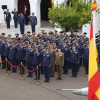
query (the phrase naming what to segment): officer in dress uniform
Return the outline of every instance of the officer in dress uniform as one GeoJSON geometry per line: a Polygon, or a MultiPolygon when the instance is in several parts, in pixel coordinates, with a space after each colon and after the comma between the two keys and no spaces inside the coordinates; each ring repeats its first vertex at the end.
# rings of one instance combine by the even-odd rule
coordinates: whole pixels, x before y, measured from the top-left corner
{"type": "Polygon", "coordinates": [[[64,65],[64,53],[60,51],[62,50],[60,49],[59,47],[57,51],[59,51],[55,53],[55,64],[57,68],[58,76],[57,80],[62,80],[62,68],[64,65]]]}
{"type": "MultiPolygon", "coordinates": [[[[26,50],[25,60],[27,68],[27,69],[31,71],[33,70],[32,61],[32,55],[33,49],[31,48],[31,44],[28,44],[28,48],[26,48],[26,50]]],[[[32,77],[32,72],[28,72],[28,76],[26,77],[31,77],[32,79],[33,75],[32,77]]]]}
{"type": "MultiPolygon", "coordinates": [[[[23,46],[23,42],[20,42],[18,49],[17,56],[18,57],[16,57],[20,65],[21,61],[25,67],[25,48],[23,46]]],[[[22,68],[22,72],[24,75],[24,68],[22,68]]],[[[21,72],[21,65],[20,67],[20,74],[21,72]]]]}
{"type": "Polygon", "coordinates": [[[50,53],[49,52],[48,48],[45,48],[45,53],[44,51],[43,56],[41,60],[42,60],[42,64],[44,68],[45,82],[49,82],[50,80],[50,67],[52,64],[52,57],[50,53]]]}
{"type": "Polygon", "coordinates": [[[84,60],[85,72],[85,74],[88,74],[88,70],[89,62],[89,45],[90,44],[86,43],[86,47],[82,48],[85,49],[83,51],[83,55],[82,56],[84,60]]]}
{"type": "Polygon", "coordinates": [[[52,65],[50,67],[50,77],[54,77],[55,71],[55,50],[54,50],[52,45],[50,45],[49,50],[49,52],[52,56],[52,65]]]}
{"type": "Polygon", "coordinates": [[[73,44],[72,49],[70,52],[69,56],[69,60],[71,65],[72,71],[72,77],[77,77],[77,67],[79,63],[80,58],[78,50],[77,51],[75,44],[74,46],[73,44]]]}
{"type": "MultiPolygon", "coordinates": [[[[5,59],[4,53],[5,49],[5,38],[2,38],[0,45],[0,50],[1,60],[4,61],[5,59]]],[[[5,67],[5,64],[3,62],[2,64],[2,69],[6,68],[5,67]]]]}
{"type": "Polygon", "coordinates": [[[21,34],[24,34],[24,27],[25,21],[26,23],[25,16],[22,14],[24,13],[21,13],[18,18],[18,21],[20,25],[20,30],[21,34]]]}
{"type": "MultiPolygon", "coordinates": [[[[38,65],[38,78],[40,81],[40,69],[41,59],[40,55],[41,57],[39,50],[38,52],[38,48],[35,48],[35,51],[33,53],[32,65],[34,66],[34,69],[36,69],[38,65]]],[[[35,71],[35,76],[36,74],[35,80],[37,80],[37,71],[35,71]]]]}
{"type": "Polygon", "coordinates": [[[7,29],[10,29],[10,25],[11,15],[9,11],[9,9],[7,9],[4,13],[6,16],[5,20],[7,24],[7,29]]]}
{"type": "Polygon", "coordinates": [[[18,25],[18,11],[16,11],[16,7],[13,12],[12,10],[12,14],[15,15],[13,17],[14,21],[14,25],[16,29],[18,25]]]}
{"type": "Polygon", "coordinates": [[[35,32],[35,28],[37,24],[37,17],[33,15],[35,14],[33,13],[32,12],[32,16],[28,17],[30,18],[31,27],[32,31],[32,33],[35,32]]]}
{"type": "MultiPolygon", "coordinates": [[[[11,45],[8,58],[9,58],[10,61],[13,66],[15,66],[16,60],[17,49],[14,42],[12,42],[11,45]]],[[[16,73],[17,69],[13,67],[12,68],[12,73],[16,73]]]]}
{"type": "MultiPolygon", "coordinates": [[[[10,40],[7,39],[6,41],[4,54],[6,60],[6,58],[7,58],[9,62],[9,58],[8,58],[10,50],[11,44],[10,45],[10,40]]],[[[8,66],[8,70],[11,70],[11,68],[9,64],[6,66],[8,66]]]]}

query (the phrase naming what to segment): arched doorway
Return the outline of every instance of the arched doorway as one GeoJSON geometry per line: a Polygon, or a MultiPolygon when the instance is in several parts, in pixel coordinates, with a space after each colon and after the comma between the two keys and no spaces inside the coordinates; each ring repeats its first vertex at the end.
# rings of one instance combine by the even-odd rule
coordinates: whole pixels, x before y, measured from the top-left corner
{"type": "Polygon", "coordinates": [[[26,5],[29,11],[30,14],[30,4],[29,0],[18,0],[18,13],[24,12],[23,11],[25,5],[26,5]]]}
{"type": "Polygon", "coordinates": [[[51,8],[51,0],[41,0],[41,8],[40,6],[41,12],[41,20],[46,21],[50,20],[48,18],[48,8],[51,8]]]}

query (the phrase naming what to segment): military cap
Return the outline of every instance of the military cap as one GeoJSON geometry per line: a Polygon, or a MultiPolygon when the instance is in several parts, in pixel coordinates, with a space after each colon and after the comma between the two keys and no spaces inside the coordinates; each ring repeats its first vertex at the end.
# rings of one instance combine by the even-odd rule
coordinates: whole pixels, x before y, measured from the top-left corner
{"type": "Polygon", "coordinates": [[[78,32],[78,30],[76,30],[73,32],[78,32]]]}
{"type": "Polygon", "coordinates": [[[11,36],[11,34],[8,34],[8,36],[11,36]]]}
{"type": "Polygon", "coordinates": [[[87,34],[87,32],[85,32],[82,34],[87,34]]]}
{"type": "Polygon", "coordinates": [[[17,33],[14,35],[19,36],[19,34],[17,33]]]}
{"type": "Polygon", "coordinates": [[[58,32],[56,29],[55,32],[58,32]]]}
{"type": "Polygon", "coordinates": [[[53,34],[52,30],[51,32],[50,30],[49,34],[53,34]]]}
{"type": "Polygon", "coordinates": [[[1,33],[1,35],[5,35],[5,33],[1,33]]]}
{"type": "Polygon", "coordinates": [[[50,45],[50,47],[53,47],[53,45],[50,45]]]}
{"type": "Polygon", "coordinates": [[[50,43],[50,41],[47,41],[47,43],[50,43]]]}
{"type": "Polygon", "coordinates": [[[63,33],[63,31],[60,31],[60,33],[63,33]]]}
{"type": "Polygon", "coordinates": [[[27,31],[27,33],[32,33],[29,31],[27,31]]]}
{"type": "Polygon", "coordinates": [[[42,34],[47,34],[47,32],[45,32],[42,34]]]}
{"type": "Polygon", "coordinates": [[[36,47],[35,50],[38,50],[38,47],[36,47]]]}

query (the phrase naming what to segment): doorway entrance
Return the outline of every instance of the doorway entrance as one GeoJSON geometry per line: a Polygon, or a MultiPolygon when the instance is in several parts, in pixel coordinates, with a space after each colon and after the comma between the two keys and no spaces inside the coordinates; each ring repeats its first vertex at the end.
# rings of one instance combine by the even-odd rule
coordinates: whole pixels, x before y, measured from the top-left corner
{"type": "Polygon", "coordinates": [[[23,11],[25,5],[26,5],[29,11],[29,15],[30,13],[30,4],[29,0],[18,0],[18,13],[24,12],[23,11]]]}
{"type": "Polygon", "coordinates": [[[48,21],[49,20],[48,17],[48,8],[51,8],[51,0],[41,0],[41,8],[40,6],[41,12],[41,20],[44,21],[48,21]]]}

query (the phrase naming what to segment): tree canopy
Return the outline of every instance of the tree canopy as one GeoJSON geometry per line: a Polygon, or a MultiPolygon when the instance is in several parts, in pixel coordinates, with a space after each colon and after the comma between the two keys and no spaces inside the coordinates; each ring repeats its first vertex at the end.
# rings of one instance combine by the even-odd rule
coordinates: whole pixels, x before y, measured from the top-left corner
{"type": "Polygon", "coordinates": [[[57,27],[58,25],[61,29],[65,30],[68,29],[73,31],[74,30],[81,28],[82,26],[83,25],[87,23],[89,23],[89,22],[91,19],[92,14],[92,10],[91,6],[92,4],[92,0],[70,0],[69,3],[70,4],[63,4],[65,3],[58,4],[58,2],[56,6],[53,5],[52,8],[49,8],[49,12],[48,15],[49,19],[54,21],[54,22],[58,24],[57,27]]]}

